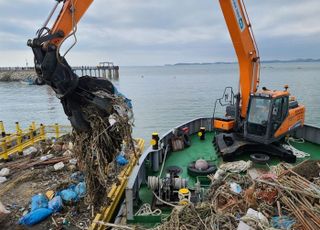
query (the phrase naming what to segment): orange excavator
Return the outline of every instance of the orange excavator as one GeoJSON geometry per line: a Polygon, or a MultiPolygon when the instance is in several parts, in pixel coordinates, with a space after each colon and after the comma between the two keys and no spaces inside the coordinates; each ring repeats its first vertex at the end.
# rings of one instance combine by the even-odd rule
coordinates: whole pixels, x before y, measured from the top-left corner
{"type": "MultiPolygon", "coordinates": [[[[214,141],[215,146],[225,160],[231,159],[236,155],[246,152],[260,152],[278,156],[289,162],[295,162],[295,155],[281,147],[280,141],[287,135],[304,124],[305,108],[296,101],[290,94],[286,85],[284,91],[276,91],[265,88],[258,90],[260,67],[260,60],[258,51],[246,11],[242,0],[219,0],[239,62],[240,74],[239,88],[238,93],[234,94],[232,88],[227,87],[223,97],[217,100],[214,109],[213,125],[218,133],[214,141]],[[215,116],[216,108],[219,104],[226,107],[226,115],[222,119],[215,116]]],[[[74,128],[78,131],[87,131],[90,127],[87,119],[82,110],[89,106],[93,106],[102,113],[106,115],[111,113],[112,107],[110,100],[100,97],[98,92],[102,90],[111,94],[115,94],[115,89],[110,81],[86,76],[78,77],[72,70],[65,59],[60,53],[60,48],[64,41],[73,35],[76,40],[77,23],[94,0],[58,0],[44,24],[37,32],[37,37],[29,40],[27,44],[32,48],[35,60],[35,69],[38,76],[55,91],[63,106],[65,112],[74,128]],[[63,3],[59,14],[51,29],[47,27],[50,20],[60,3],[63,3]]]]}
{"type": "Polygon", "coordinates": [[[77,24],[81,18],[93,1],[94,0],[56,0],[56,3],[43,25],[37,32],[37,37],[33,39],[28,39],[27,45],[31,47],[34,53],[35,69],[38,77],[53,89],[63,105],[64,111],[74,128],[78,131],[88,131],[90,128],[87,118],[83,113],[83,109],[92,106],[102,114],[107,115],[111,113],[112,106],[109,100],[98,95],[100,90],[104,91],[110,94],[115,94],[115,89],[112,83],[106,79],[102,79],[86,76],[79,77],[74,73],[64,57],[76,42],[76,36],[77,24]],[[75,41],[72,46],[68,49],[64,55],[60,55],[60,48],[65,40],[73,36],[75,41]],[[49,23],[60,3],[63,3],[59,15],[53,24],[52,28],[48,28],[49,23]]]}
{"type": "Polygon", "coordinates": [[[277,156],[288,162],[295,162],[296,158],[291,152],[283,148],[281,142],[288,134],[298,128],[303,126],[305,115],[305,106],[298,104],[296,98],[290,95],[287,85],[282,91],[274,90],[270,90],[265,87],[258,91],[260,68],[260,59],[258,50],[246,10],[242,0],[219,0],[220,4],[238,59],[240,73],[239,90],[235,95],[231,87],[225,89],[223,97],[217,100],[215,104],[213,119],[213,125],[217,133],[214,141],[214,145],[224,160],[231,160],[237,155],[244,153],[259,153],[277,156]],[[226,112],[224,117],[215,117],[216,109],[219,105],[226,108],[226,112]]]}

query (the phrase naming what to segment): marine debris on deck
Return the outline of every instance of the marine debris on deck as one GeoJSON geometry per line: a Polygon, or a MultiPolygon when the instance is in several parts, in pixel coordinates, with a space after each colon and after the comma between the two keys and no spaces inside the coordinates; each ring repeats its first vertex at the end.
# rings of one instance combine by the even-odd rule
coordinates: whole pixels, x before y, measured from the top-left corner
{"type": "Polygon", "coordinates": [[[236,229],[240,230],[267,229],[308,229],[306,230],[320,229],[320,161],[314,161],[308,160],[294,167],[292,165],[281,163],[266,170],[251,168],[245,171],[247,173],[241,173],[241,168],[237,171],[222,170],[223,166],[217,171],[215,175],[210,175],[211,185],[205,200],[201,203],[175,207],[170,215],[162,225],[155,227],[155,229],[206,229],[211,230],[236,229]],[[312,176],[308,173],[312,171],[312,176]]]}
{"type": "Polygon", "coordinates": [[[122,195],[128,174],[128,167],[132,168],[143,148],[143,140],[134,141],[134,145],[136,149],[137,155],[132,152],[127,152],[122,156],[129,161],[128,165],[119,164],[116,160],[112,161],[110,165],[113,169],[108,176],[106,183],[109,186],[103,191],[99,190],[103,197],[100,204],[92,205],[88,200],[88,185],[84,173],[79,170],[79,164],[72,138],[69,134],[58,139],[49,139],[37,143],[25,150],[25,156],[21,156],[17,155],[14,161],[4,162],[0,164],[0,179],[6,177],[5,181],[2,180],[0,184],[0,197],[4,208],[1,212],[0,224],[0,228],[9,229],[14,229],[18,228],[18,221],[22,224],[30,226],[34,229],[59,229],[63,228],[72,229],[87,229],[90,225],[97,212],[103,211],[102,215],[100,214],[97,220],[105,220],[103,214],[107,211],[109,219],[113,212],[122,195]],[[41,201],[41,205],[33,210],[28,207],[34,204],[34,199],[41,201]],[[111,202],[109,195],[111,195],[118,202],[111,202]],[[116,191],[117,186],[122,187],[122,191],[116,191]],[[55,204],[54,209],[49,210],[52,204],[55,204]],[[46,220],[38,219],[40,214],[46,220]],[[112,212],[105,210],[110,207],[112,212]],[[42,194],[39,198],[38,194],[42,194]]]}

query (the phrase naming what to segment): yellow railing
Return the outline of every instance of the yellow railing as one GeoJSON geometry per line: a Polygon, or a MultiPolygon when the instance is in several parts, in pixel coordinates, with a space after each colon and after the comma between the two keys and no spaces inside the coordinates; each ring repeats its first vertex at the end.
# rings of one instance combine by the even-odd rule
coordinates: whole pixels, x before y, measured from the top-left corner
{"type": "Polygon", "coordinates": [[[18,153],[22,153],[24,149],[31,146],[37,142],[44,140],[48,137],[54,136],[52,137],[58,138],[63,135],[71,132],[71,126],[61,125],[57,124],[46,126],[42,124],[37,128],[35,122],[32,122],[28,129],[22,130],[18,122],[16,122],[16,132],[8,135],[5,131],[4,126],[2,121],[0,121],[0,130],[2,138],[0,140],[0,159],[8,159],[11,154],[18,153]]]}

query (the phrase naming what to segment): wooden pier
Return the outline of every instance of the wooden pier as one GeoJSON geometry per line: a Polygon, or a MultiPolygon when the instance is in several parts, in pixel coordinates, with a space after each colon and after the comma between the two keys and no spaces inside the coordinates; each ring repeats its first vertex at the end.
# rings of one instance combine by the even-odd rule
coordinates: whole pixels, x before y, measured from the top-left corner
{"type": "MultiPolygon", "coordinates": [[[[88,75],[89,76],[102,78],[106,78],[110,80],[116,80],[116,82],[119,78],[119,66],[114,65],[112,62],[101,62],[96,66],[76,66],[72,67],[73,70],[77,75],[82,76],[88,75]]],[[[34,80],[37,78],[36,74],[34,70],[34,67],[0,67],[0,81],[20,81],[26,79],[26,76],[31,79],[34,80]]]]}
{"type": "Polygon", "coordinates": [[[112,62],[100,62],[99,65],[95,66],[80,66],[74,67],[72,68],[74,72],[80,76],[82,76],[86,75],[96,77],[100,77],[117,80],[119,79],[119,66],[115,66],[112,62]]]}

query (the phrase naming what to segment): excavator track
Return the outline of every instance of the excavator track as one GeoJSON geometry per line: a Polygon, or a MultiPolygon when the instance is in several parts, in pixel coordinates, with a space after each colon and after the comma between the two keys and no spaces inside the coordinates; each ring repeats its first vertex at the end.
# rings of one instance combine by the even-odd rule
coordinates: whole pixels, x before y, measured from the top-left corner
{"type": "Polygon", "coordinates": [[[224,161],[233,161],[236,157],[246,153],[249,154],[257,153],[261,153],[265,154],[269,156],[277,157],[284,161],[288,163],[296,163],[296,156],[292,152],[285,149],[279,144],[275,143],[267,145],[255,142],[245,140],[244,138],[234,133],[220,133],[215,136],[213,141],[213,145],[217,153],[222,157],[224,161]]]}

